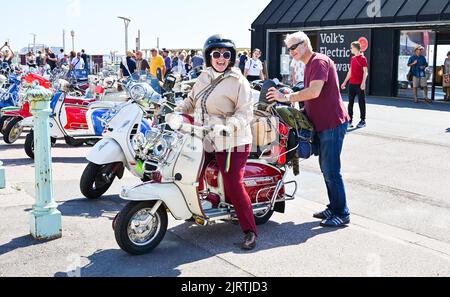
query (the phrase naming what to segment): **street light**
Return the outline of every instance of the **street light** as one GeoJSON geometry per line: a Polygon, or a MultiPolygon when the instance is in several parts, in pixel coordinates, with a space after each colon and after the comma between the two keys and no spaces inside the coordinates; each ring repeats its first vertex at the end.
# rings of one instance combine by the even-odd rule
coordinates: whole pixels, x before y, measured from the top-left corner
{"type": "Polygon", "coordinates": [[[72,51],[75,51],[75,45],[74,41],[75,35],[75,31],[73,30],[69,33],[71,33],[72,41],[72,51]]]}
{"type": "Polygon", "coordinates": [[[37,34],[33,33],[31,33],[29,34],[33,36],[33,52],[36,53],[36,38],[37,34]]]}
{"type": "Polygon", "coordinates": [[[64,28],[62,34],[63,48],[65,52],[66,49],[66,40],[65,36],[66,32],[64,28]]]}
{"type": "Polygon", "coordinates": [[[129,18],[119,16],[118,18],[123,20],[124,21],[125,29],[125,53],[128,52],[128,28],[131,21],[129,18]]]}

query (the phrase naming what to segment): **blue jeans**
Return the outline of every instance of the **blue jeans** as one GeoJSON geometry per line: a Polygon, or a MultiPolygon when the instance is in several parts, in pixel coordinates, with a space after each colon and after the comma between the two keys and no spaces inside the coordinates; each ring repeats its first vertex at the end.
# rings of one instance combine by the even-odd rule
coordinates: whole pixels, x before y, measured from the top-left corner
{"type": "Polygon", "coordinates": [[[335,128],[318,133],[319,147],[320,154],[319,159],[321,170],[324,176],[329,198],[330,204],[328,207],[333,214],[340,217],[348,217],[350,214],[347,204],[346,193],[343,179],[341,173],[341,161],[340,159],[342,151],[344,139],[349,125],[348,122],[335,128]]]}

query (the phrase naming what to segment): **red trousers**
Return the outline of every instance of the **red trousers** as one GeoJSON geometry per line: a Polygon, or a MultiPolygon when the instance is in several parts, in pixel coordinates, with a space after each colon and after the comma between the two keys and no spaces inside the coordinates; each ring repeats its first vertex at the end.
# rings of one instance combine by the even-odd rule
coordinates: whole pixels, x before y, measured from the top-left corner
{"type": "Polygon", "coordinates": [[[227,200],[232,202],[239,220],[239,223],[244,233],[253,232],[257,235],[257,229],[253,212],[252,203],[250,198],[244,186],[244,174],[247,161],[250,154],[251,146],[249,145],[243,147],[235,148],[231,154],[231,164],[229,172],[226,172],[226,167],[228,152],[205,153],[205,168],[211,160],[215,158],[223,178],[225,193],[227,200]]]}

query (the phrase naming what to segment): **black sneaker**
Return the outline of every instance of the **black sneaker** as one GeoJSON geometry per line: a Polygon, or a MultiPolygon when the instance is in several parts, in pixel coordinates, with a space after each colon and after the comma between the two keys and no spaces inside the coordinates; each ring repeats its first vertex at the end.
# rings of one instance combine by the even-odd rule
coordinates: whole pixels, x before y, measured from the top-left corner
{"type": "Polygon", "coordinates": [[[328,209],[325,210],[325,211],[314,214],[313,217],[321,220],[325,220],[330,218],[334,216],[333,215],[332,212],[328,209]]]}
{"type": "Polygon", "coordinates": [[[335,228],[346,227],[349,223],[350,225],[350,217],[342,217],[334,216],[325,220],[320,224],[322,227],[326,227],[335,228]]]}
{"type": "Polygon", "coordinates": [[[366,121],[362,120],[361,120],[359,124],[356,126],[359,128],[365,128],[366,126],[366,121]]]}
{"type": "Polygon", "coordinates": [[[352,119],[349,123],[349,128],[354,128],[353,121],[352,119]]]}

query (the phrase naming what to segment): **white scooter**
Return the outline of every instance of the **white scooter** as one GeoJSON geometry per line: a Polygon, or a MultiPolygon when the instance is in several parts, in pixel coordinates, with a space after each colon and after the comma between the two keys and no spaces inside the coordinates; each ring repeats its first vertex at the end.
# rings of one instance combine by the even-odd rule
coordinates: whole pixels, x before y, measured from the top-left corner
{"type": "MultiPolygon", "coordinates": [[[[223,181],[216,162],[212,161],[208,164],[204,164],[204,154],[203,143],[204,133],[209,133],[213,131],[226,131],[227,127],[201,127],[193,125],[176,114],[170,114],[167,118],[167,123],[174,131],[163,131],[146,139],[147,143],[141,146],[155,148],[148,150],[148,159],[146,168],[152,168],[159,178],[129,189],[124,189],[119,197],[130,202],[114,219],[113,226],[117,243],[125,251],[130,254],[139,255],[151,252],[163,239],[167,230],[168,222],[168,211],[178,220],[185,220],[194,218],[196,223],[205,226],[219,220],[232,220],[236,215],[233,205],[226,199],[223,181]]],[[[258,225],[265,224],[271,217],[274,211],[284,212],[285,202],[294,199],[297,189],[296,181],[286,182],[287,172],[286,168],[274,166],[262,159],[248,160],[245,171],[244,184],[252,202],[255,219],[258,225]],[[296,187],[291,194],[287,194],[285,187],[289,183],[296,187]]]]}
{"type": "MultiPolygon", "coordinates": [[[[142,162],[139,161],[136,154],[136,148],[137,139],[143,134],[153,131],[151,127],[152,123],[145,117],[152,103],[158,103],[163,97],[146,81],[137,82],[130,79],[125,86],[131,96],[131,100],[116,107],[109,118],[105,123],[105,128],[103,134],[103,139],[96,144],[87,157],[89,163],[84,171],[80,181],[80,189],[83,195],[89,199],[99,199],[110,187],[117,176],[120,180],[123,176],[125,168],[129,170],[133,175],[143,179],[145,178],[142,162]]],[[[152,78],[153,86],[156,81],[152,78]]]]}

